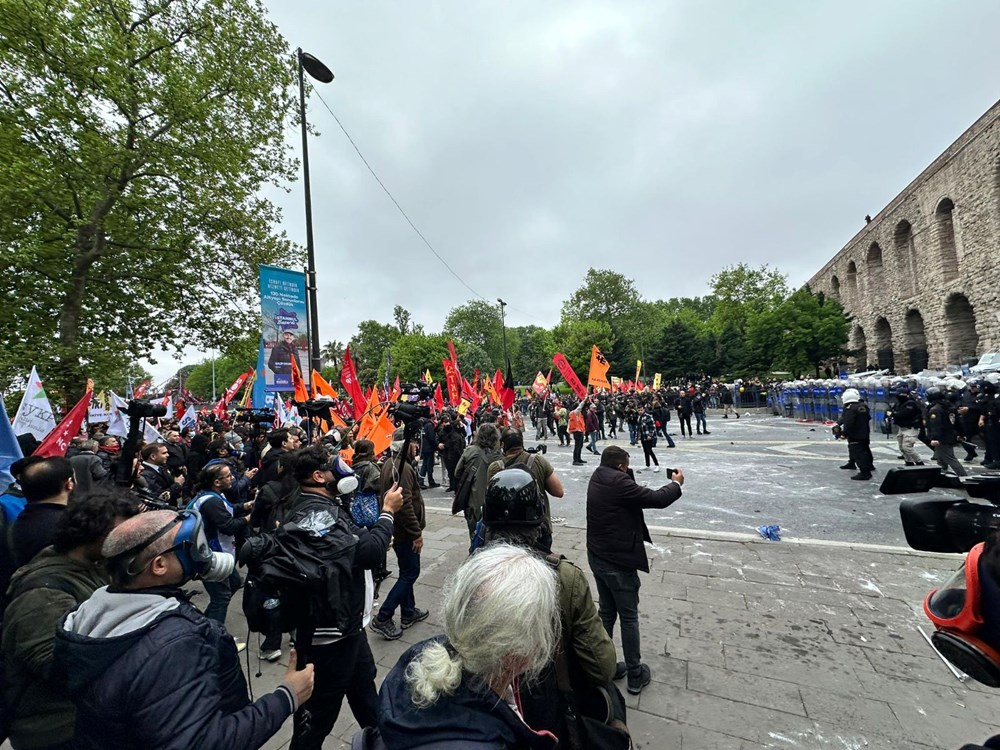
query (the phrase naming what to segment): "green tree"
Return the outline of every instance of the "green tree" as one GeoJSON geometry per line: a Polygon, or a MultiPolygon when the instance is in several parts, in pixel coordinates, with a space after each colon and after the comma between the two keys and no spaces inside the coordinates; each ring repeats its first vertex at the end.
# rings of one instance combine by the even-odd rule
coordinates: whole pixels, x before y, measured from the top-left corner
{"type": "Polygon", "coordinates": [[[777,308],[788,295],[786,276],[765,265],[757,268],[742,263],[726,268],[713,276],[710,282],[713,291],[714,307],[709,323],[716,332],[722,333],[727,326],[732,325],[739,331],[745,330],[747,319],[753,312],[763,312],[777,308]]]}
{"type": "Polygon", "coordinates": [[[516,382],[526,384],[532,382],[537,372],[547,373],[552,366],[552,358],[556,351],[554,336],[552,332],[538,326],[530,325],[508,330],[508,336],[517,340],[517,351],[512,356],[512,369],[516,382]]]}
{"type": "Polygon", "coordinates": [[[814,294],[806,285],[792,294],[773,315],[773,325],[780,333],[775,346],[773,363],[798,375],[808,373],[818,378],[822,364],[828,361],[850,357],[849,345],[850,319],[845,313],[840,303],[821,294],[814,294]]]}
{"type": "Polygon", "coordinates": [[[326,343],[320,350],[320,354],[324,367],[329,365],[338,369],[342,364],[345,351],[345,345],[337,339],[326,343]]]}
{"type": "Polygon", "coordinates": [[[51,389],[72,398],[83,392],[85,374],[110,373],[119,363],[146,357],[157,345],[176,351],[193,342],[206,348],[256,326],[256,273],[259,263],[294,264],[298,257],[288,239],[274,230],[280,212],[260,188],[292,179],[295,167],[285,137],[294,108],[294,67],[288,45],[265,16],[260,0],[20,0],[0,13],[0,197],[6,213],[0,231],[0,273],[8,280],[7,303],[0,308],[0,329],[18,332],[17,341],[0,352],[0,382],[8,379],[30,361],[48,369],[51,389]]]}
{"type": "Polygon", "coordinates": [[[487,374],[492,376],[495,371],[495,366],[485,350],[477,344],[465,342],[456,342],[456,349],[461,373],[471,384],[477,368],[481,376],[487,374]]]}
{"type": "MultiPolygon", "coordinates": [[[[380,378],[379,372],[384,376],[386,353],[390,351],[393,344],[401,335],[398,327],[390,324],[383,324],[373,320],[366,320],[359,323],[357,332],[351,339],[349,343],[353,359],[358,371],[358,376],[362,383],[371,383],[380,378]]],[[[394,364],[393,370],[398,371],[398,367],[394,364]]]]}
{"type": "Polygon", "coordinates": [[[443,380],[444,375],[442,361],[450,356],[447,345],[447,337],[441,334],[412,333],[397,337],[391,348],[394,369],[404,382],[412,382],[422,377],[425,371],[429,369],[434,380],[443,380]]]}
{"type": "MultiPolygon", "coordinates": [[[[220,357],[215,360],[215,398],[218,399],[224,392],[240,375],[248,370],[249,365],[245,360],[229,357],[220,357]]],[[[192,369],[185,382],[185,387],[192,395],[204,401],[209,401],[213,394],[212,383],[213,363],[211,359],[206,359],[192,369]]]]}
{"type": "Polygon", "coordinates": [[[492,367],[501,366],[503,359],[503,347],[501,317],[498,307],[482,300],[471,300],[465,304],[454,308],[449,312],[444,325],[444,334],[458,341],[476,345],[485,352],[492,367]]]}
{"type": "Polygon", "coordinates": [[[656,372],[660,372],[663,377],[669,379],[680,378],[695,374],[699,374],[705,370],[706,345],[698,326],[689,316],[677,315],[661,328],[658,339],[652,347],[645,365],[648,380],[656,372]]]}
{"type": "MultiPolygon", "coordinates": [[[[597,346],[602,352],[611,351],[615,342],[609,324],[601,320],[564,320],[553,331],[555,350],[563,353],[582,382],[586,384],[589,372],[589,368],[593,344],[597,346]]],[[[547,373],[547,369],[543,369],[542,373],[547,373]]]]}

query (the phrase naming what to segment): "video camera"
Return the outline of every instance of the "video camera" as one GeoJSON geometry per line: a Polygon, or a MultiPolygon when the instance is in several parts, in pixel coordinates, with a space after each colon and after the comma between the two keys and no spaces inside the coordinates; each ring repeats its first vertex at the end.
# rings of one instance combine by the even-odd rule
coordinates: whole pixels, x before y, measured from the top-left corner
{"type": "Polygon", "coordinates": [[[537,454],[539,453],[543,455],[547,454],[547,444],[539,444],[532,448],[525,447],[524,449],[527,453],[532,454],[537,454]]]}
{"type": "Polygon", "coordinates": [[[254,425],[261,424],[270,424],[274,422],[275,414],[273,410],[267,409],[236,408],[237,415],[235,421],[239,423],[249,423],[254,425]]]}
{"type": "Polygon", "coordinates": [[[914,549],[931,552],[964,553],[993,534],[1000,526],[1000,472],[961,477],[946,474],[937,466],[894,467],[887,474],[879,489],[886,495],[924,493],[938,488],[962,491],[970,498],[988,501],[989,505],[956,498],[906,498],[900,504],[900,514],[907,543],[914,549]]]}
{"type": "Polygon", "coordinates": [[[145,400],[140,400],[134,399],[129,401],[127,407],[124,411],[129,417],[138,418],[153,418],[164,417],[167,412],[167,407],[163,404],[155,404],[145,400]]]}

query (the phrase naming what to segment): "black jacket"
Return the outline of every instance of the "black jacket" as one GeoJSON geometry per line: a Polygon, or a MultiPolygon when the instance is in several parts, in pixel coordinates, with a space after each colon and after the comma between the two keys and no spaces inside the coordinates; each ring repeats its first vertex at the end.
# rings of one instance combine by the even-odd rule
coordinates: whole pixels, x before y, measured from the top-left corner
{"type": "Polygon", "coordinates": [[[926,427],[928,440],[935,440],[945,445],[956,445],[959,441],[958,419],[957,410],[948,403],[936,402],[929,409],[926,427]]]}
{"type": "Polygon", "coordinates": [[[158,497],[167,492],[170,502],[176,503],[183,491],[183,486],[174,481],[174,477],[165,466],[156,466],[143,462],[141,476],[144,481],[149,492],[158,497]]]}
{"type": "Polygon", "coordinates": [[[647,508],[666,508],[682,496],[681,486],[673,481],[656,490],[637,485],[631,472],[626,473],[610,467],[601,466],[592,474],[587,491],[587,552],[604,561],[627,570],[649,571],[648,560],[643,542],[651,540],[642,511],[647,508]]]}
{"type": "Polygon", "coordinates": [[[420,449],[420,453],[421,457],[431,456],[437,451],[438,439],[436,429],[433,423],[429,419],[424,421],[422,428],[422,439],[420,449]]]}
{"type": "Polygon", "coordinates": [[[922,426],[923,418],[923,413],[920,405],[913,397],[909,397],[898,404],[893,412],[893,420],[898,427],[903,428],[918,428],[922,426]]]}
{"type": "Polygon", "coordinates": [[[414,750],[418,748],[459,747],[469,750],[553,750],[557,743],[553,735],[536,733],[524,723],[502,698],[488,689],[471,687],[469,675],[464,675],[461,683],[452,695],[444,695],[432,706],[420,709],[412,703],[405,679],[406,668],[429,642],[444,642],[444,635],[409,647],[386,677],[379,692],[379,728],[382,744],[375,743],[368,746],[393,750],[414,750]]]}
{"type": "Polygon", "coordinates": [[[870,410],[867,404],[859,401],[845,405],[840,420],[844,437],[851,442],[870,442],[869,422],[871,418],[870,410]]]}
{"type": "Polygon", "coordinates": [[[279,478],[278,469],[278,464],[281,456],[287,453],[286,449],[280,448],[271,448],[262,458],[259,472],[254,478],[257,486],[261,486],[268,482],[272,481],[279,478]]]}
{"type": "Polygon", "coordinates": [[[57,524],[66,509],[66,505],[46,502],[28,503],[14,522],[11,531],[12,551],[16,569],[30,562],[42,549],[52,544],[57,524]]]}
{"type": "Polygon", "coordinates": [[[180,750],[190,748],[260,748],[294,711],[294,696],[283,686],[251,703],[233,639],[220,624],[201,615],[177,591],[154,589],[113,593],[103,588],[65,617],[57,630],[55,650],[56,668],[64,676],[69,694],[77,708],[76,747],[82,750],[114,748],[118,750],[180,750]]]}

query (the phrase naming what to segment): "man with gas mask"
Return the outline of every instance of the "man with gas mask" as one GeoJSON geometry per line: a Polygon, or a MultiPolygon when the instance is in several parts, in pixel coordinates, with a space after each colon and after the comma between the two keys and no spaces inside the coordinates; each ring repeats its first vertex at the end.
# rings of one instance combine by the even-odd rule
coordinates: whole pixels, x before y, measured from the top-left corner
{"type": "Polygon", "coordinates": [[[303,708],[309,713],[309,722],[296,721],[290,750],[319,750],[335,724],[345,695],[359,726],[374,726],[377,720],[376,668],[365,630],[365,616],[370,617],[374,588],[371,571],[382,566],[393,532],[394,515],[402,506],[403,494],[397,485],[386,492],[379,519],[370,530],[355,525],[338,500],[353,492],[359,484],[354,472],[339,456],[331,457],[321,445],[300,449],[294,456],[291,470],[301,489],[301,496],[284,524],[320,533],[326,541],[314,550],[327,568],[325,594],[339,596],[339,601],[324,601],[307,614],[308,622],[298,623],[295,639],[316,669],[315,693],[303,708]]]}
{"type": "Polygon", "coordinates": [[[117,750],[202,747],[260,748],[312,693],[313,668],[296,671],[294,657],[279,687],[251,704],[234,641],[221,624],[205,617],[189,604],[180,587],[191,580],[224,581],[233,570],[234,557],[210,550],[198,512],[151,511],[130,518],[109,533],[102,550],[112,580],[65,617],[56,632],[55,659],[77,711],[75,746],[84,750],[113,747],[117,750]]]}

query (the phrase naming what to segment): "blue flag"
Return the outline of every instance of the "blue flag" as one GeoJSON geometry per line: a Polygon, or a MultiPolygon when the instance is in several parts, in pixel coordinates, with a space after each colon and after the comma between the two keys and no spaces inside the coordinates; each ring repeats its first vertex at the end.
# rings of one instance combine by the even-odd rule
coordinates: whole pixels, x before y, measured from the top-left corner
{"type": "Polygon", "coordinates": [[[13,463],[23,457],[22,452],[18,443],[4,405],[2,397],[0,397],[0,492],[4,491],[14,480],[10,472],[10,468],[13,463]]]}

